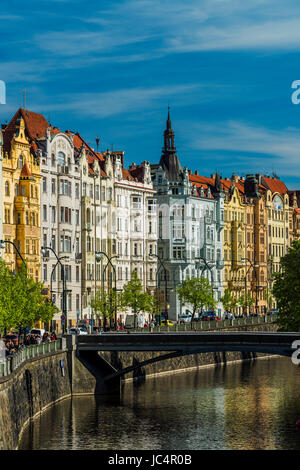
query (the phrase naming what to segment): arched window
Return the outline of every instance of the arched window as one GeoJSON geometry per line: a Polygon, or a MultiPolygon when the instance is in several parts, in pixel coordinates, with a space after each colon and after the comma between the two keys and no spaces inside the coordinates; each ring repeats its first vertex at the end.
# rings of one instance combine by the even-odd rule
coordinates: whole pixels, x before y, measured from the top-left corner
{"type": "Polygon", "coordinates": [[[5,185],[5,195],[8,196],[10,195],[9,188],[9,184],[6,180],[5,185]]]}
{"type": "Polygon", "coordinates": [[[65,164],[65,159],[66,161],[65,154],[62,152],[58,152],[58,164],[62,165],[63,167],[65,164]]]}
{"type": "Polygon", "coordinates": [[[22,154],[19,158],[19,168],[22,169],[23,167],[23,158],[22,154]]]}

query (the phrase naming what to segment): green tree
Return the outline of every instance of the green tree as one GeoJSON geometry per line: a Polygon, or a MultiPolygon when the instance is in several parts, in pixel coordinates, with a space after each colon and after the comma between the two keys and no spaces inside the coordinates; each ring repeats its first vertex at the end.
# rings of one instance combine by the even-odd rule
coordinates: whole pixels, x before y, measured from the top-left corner
{"type": "Polygon", "coordinates": [[[204,307],[209,307],[214,308],[216,305],[216,301],[213,294],[213,289],[208,280],[203,277],[190,279],[189,278],[183,282],[181,286],[177,290],[179,297],[183,304],[190,304],[192,307],[192,321],[193,321],[196,311],[199,310],[202,312],[204,307]]]}
{"type": "Polygon", "coordinates": [[[26,327],[31,327],[38,321],[48,322],[52,320],[54,314],[58,312],[58,308],[50,303],[42,294],[43,284],[35,281],[28,276],[26,265],[23,264],[17,274],[11,272],[5,264],[3,260],[0,260],[0,329],[15,328],[20,329],[26,327]]]}
{"type": "Polygon", "coordinates": [[[223,296],[220,300],[222,303],[225,310],[225,311],[230,312],[231,312],[231,310],[237,307],[238,303],[237,299],[233,297],[231,292],[229,288],[226,288],[223,296]]]}
{"type": "Polygon", "coordinates": [[[242,294],[238,300],[238,302],[244,310],[248,307],[250,308],[254,304],[255,300],[254,299],[250,293],[247,293],[247,295],[243,294],[242,294]]]}
{"type": "Polygon", "coordinates": [[[94,309],[95,316],[99,318],[103,318],[105,321],[105,325],[107,319],[113,319],[116,311],[117,313],[122,306],[122,297],[120,293],[114,290],[110,290],[108,293],[105,289],[100,289],[96,291],[95,297],[90,304],[94,309]]]}
{"type": "Polygon", "coordinates": [[[279,311],[278,318],[278,324],[281,331],[300,331],[300,241],[298,240],[292,242],[287,254],[281,258],[281,262],[282,272],[278,273],[274,273],[274,277],[273,294],[277,301],[277,306],[279,311]]]}
{"type": "Polygon", "coordinates": [[[134,326],[136,329],[136,323],[137,315],[141,312],[153,312],[154,307],[155,303],[152,297],[149,293],[143,291],[142,281],[138,277],[136,271],[133,271],[131,279],[128,283],[124,285],[123,289],[122,298],[122,306],[131,308],[134,312],[134,326]]]}

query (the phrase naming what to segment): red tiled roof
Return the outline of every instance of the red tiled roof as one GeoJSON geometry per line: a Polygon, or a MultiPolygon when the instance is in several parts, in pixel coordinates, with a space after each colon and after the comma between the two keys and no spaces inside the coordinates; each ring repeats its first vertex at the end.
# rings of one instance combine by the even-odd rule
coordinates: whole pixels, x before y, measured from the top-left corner
{"type": "Polygon", "coordinates": [[[10,145],[17,128],[17,120],[21,117],[23,118],[25,123],[26,133],[31,143],[35,140],[46,136],[46,129],[50,126],[46,120],[43,115],[30,111],[19,108],[13,117],[4,130],[3,134],[4,142],[4,151],[10,151],[10,145]]]}
{"type": "Polygon", "coordinates": [[[122,171],[123,179],[125,180],[134,181],[134,177],[131,174],[127,169],[123,168],[122,171]]]}
{"type": "Polygon", "coordinates": [[[277,192],[281,194],[286,194],[288,191],[286,185],[281,180],[274,178],[268,177],[264,177],[263,179],[266,184],[267,187],[273,192],[277,192]]]}

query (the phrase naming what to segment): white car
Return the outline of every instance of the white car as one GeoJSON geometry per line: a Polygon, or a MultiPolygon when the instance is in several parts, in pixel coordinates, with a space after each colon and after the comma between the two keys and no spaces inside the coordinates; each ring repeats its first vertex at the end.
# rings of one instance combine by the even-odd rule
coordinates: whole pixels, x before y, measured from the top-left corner
{"type": "Polygon", "coordinates": [[[81,328],[70,328],[68,332],[70,334],[87,335],[88,333],[85,329],[81,328]]]}
{"type": "Polygon", "coordinates": [[[191,322],[192,316],[193,315],[180,315],[179,318],[180,323],[187,323],[191,322]]]}

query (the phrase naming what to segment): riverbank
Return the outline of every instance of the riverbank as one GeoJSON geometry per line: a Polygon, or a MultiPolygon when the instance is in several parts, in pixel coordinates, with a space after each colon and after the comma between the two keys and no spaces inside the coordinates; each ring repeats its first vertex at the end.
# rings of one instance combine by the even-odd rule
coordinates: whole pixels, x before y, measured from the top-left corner
{"type": "MultiPolygon", "coordinates": [[[[26,360],[11,374],[0,379],[0,450],[17,449],[20,438],[30,420],[38,417],[46,410],[54,404],[75,395],[91,395],[95,394],[97,379],[95,371],[87,369],[77,356],[73,346],[64,351],[52,352],[43,356],[26,360]]],[[[164,375],[199,369],[205,367],[222,367],[227,364],[237,362],[253,361],[258,357],[266,356],[261,354],[233,352],[195,354],[177,357],[150,364],[145,367],[139,367],[139,364],[161,354],[157,352],[101,352],[100,357],[108,366],[120,371],[134,364],[137,366],[131,377],[126,377],[125,381],[143,380],[147,377],[153,377],[157,375],[164,375]]],[[[271,330],[272,325],[264,325],[264,331],[271,330]]],[[[256,326],[259,331],[263,328],[256,326]]]]}

